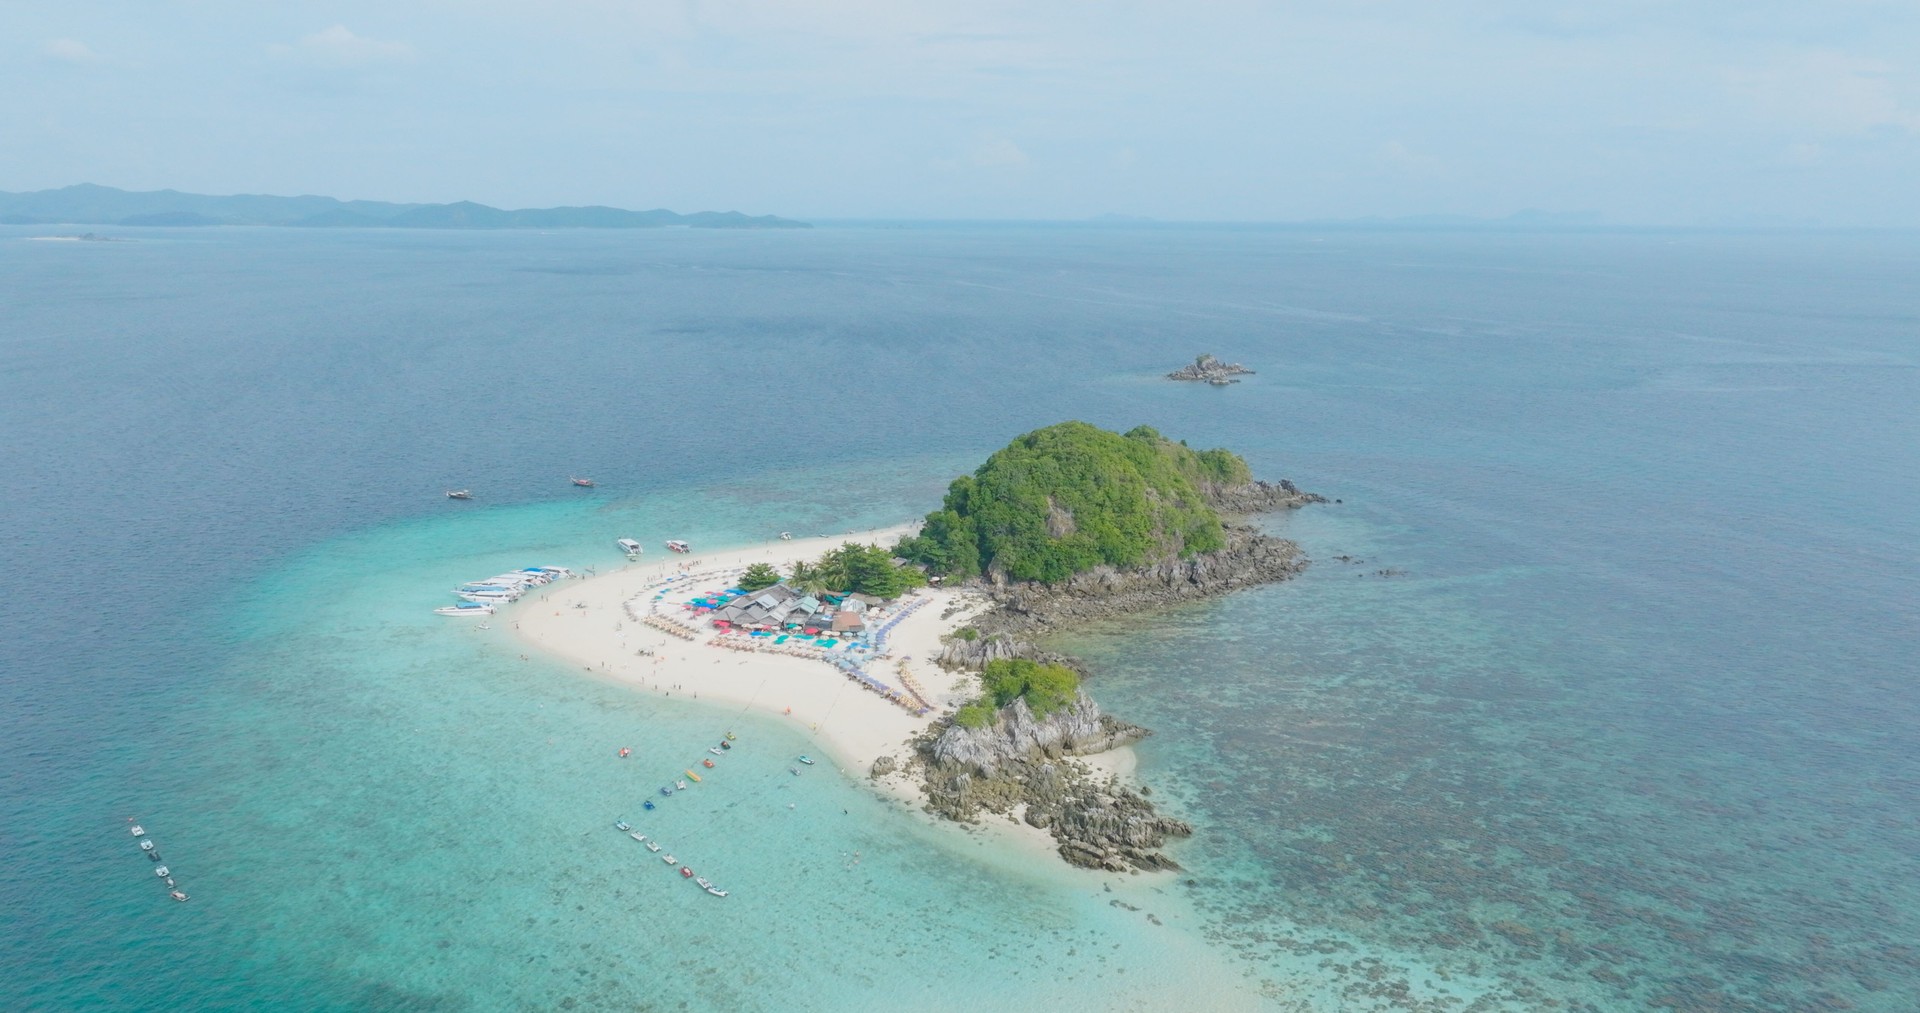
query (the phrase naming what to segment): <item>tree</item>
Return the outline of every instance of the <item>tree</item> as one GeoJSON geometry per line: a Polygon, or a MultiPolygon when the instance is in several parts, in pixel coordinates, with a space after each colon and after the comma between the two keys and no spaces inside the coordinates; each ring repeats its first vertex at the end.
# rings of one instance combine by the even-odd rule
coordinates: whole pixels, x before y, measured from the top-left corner
{"type": "Polygon", "coordinates": [[[748,567],[736,583],[737,586],[746,591],[757,591],[781,582],[781,576],[771,565],[764,563],[755,563],[748,567]]]}
{"type": "Polygon", "coordinates": [[[898,544],[897,554],[940,574],[966,578],[997,571],[1012,579],[1054,583],[1101,565],[1130,568],[1167,558],[1216,551],[1226,544],[1224,528],[1207,498],[1215,491],[1251,480],[1245,461],[1225,450],[1194,451],[1143,425],[1122,435],[1074,421],[1029,432],[995,453],[972,474],[951,483],[941,509],[928,514],[919,534],[898,544]]]}
{"type": "Polygon", "coordinates": [[[984,667],[981,678],[985,694],[979,703],[998,709],[1011,705],[1015,700],[1024,698],[1035,717],[1040,718],[1071,704],[1077,694],[1079,678],[1071,669],[1057,665],[1042,665],[1026,658],[990,660],[984,667]]]}
{"type": "Polygon", "coordinates": [[[897,597],[908,589],[924,585],[927,577],[919,569],[895,562],[891,552],[878,546],[847,542],[838,548],[829,551],[813,564],[802,563],[796,569],[794,584],[808,593],[831,590],[861,593],[888,599],[897,597]]]}

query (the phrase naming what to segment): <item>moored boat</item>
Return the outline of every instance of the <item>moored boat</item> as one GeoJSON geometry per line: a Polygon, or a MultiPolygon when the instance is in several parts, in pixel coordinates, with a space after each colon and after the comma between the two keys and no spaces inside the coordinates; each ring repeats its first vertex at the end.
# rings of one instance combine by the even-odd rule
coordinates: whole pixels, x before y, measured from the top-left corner
{"type": "Polygon", "coordinates": [[[710,884],[703,884],[703,888],[710,894],[715,896],[724,898],[729,895],[728,891],[719,888],[710,884]]]}
{"type": "Polygon", "coordinates": [[[571,484],[577,487],[589,488],[594,487],[595,483],[591,478],[570,477],[571,484]]]}
{"type": "Polygon", "coordinates": [[[141,840],[139,847],[144,851],[152,851],[157,847],[154,841],[150,839],[141,840]]]}
{"type": "Polygon", "coordinates": [[[691,552],[690,544],[682,540],[669,540],[665,542],[666,548],[673,552],[681,554],[686,554],[691,552]]]}
{"type": "Polygon", "coordinates": [[[710,769],[715,767],[714,761],[710,759],[702,759],[703,766],[710,769]]]}
{"type": "Polygon", "coordinates": [[[650,852],[659,853],[662,849],[657,843],[650,841],[645,841],[644,844],[650,852]]]}
{"type": "Polygon", "coordinates": [[[654,802],[650,800],[643,801],[643,808],[650,811],[656,808],[654,802]]]}
{"type": "Polygon", "coordinates": [[[796,758],[801,763],[807,765],[814,765],[815,761],[806,755],[801,755],[796,758]]]}
{"type": "Polygon", "coordinates": [[[177,889],[170,891],[169,896],[173,899],[180,902],[185,902],[190,899],[189,895],[177,889]]]}
{"type": "Polygon", "coordinates": [[[464,600],[497,603],[503,603],[517,600],[525,594],[527,589],[522,587],[508,587],[497,585],[464,585],[450,590],[452,594],[464,600]]]}
{"type": "Polygon", "coordinates": [[[679,871],[683,878],[692,878],[694,875],[693,871],[688,867],[682,866],[679,871]]]}
{"type": "Polygon", "coordinates": [[[702,781],[699,775],[690,769],[684,771],[687,777],[696,782],[702,781]]]}
{"type": "Polygon", "coordinates": [[[626,556],[630,560],[638,559],[643,553],[643,546],[637,541],[630,538],[617,538],[616,545],[626,556]]]}
{"type": "Polygon", "coordinates": [[[155,873],[158,878],[166,879],[170,874],[168,867],[164,865],[160,865],[155,868],[155,873]]]}
{"type": "Polygon", "coordinates": [[[678,864],[676,858],[670,854],[662,856],[663,863],[671,866],[678,864]]]}
{"type": "Polygon", "coordinates": [[[646,836],[636,831],[629,834],[628,836],[637,841],[643,843],[647,842],[646,836]]]}
{"type": "Polygon", "coordinates": [[[669,785],[665,785],[659,789],[659,793],[663,796],[670,796],[675,790],[673,786],[669,785]]]}
{"type": "Polygon", "coordinates": [[[433,610],[435,614],[446,616],[473,617],[486,616],[493,614],[495,606],[491,603],[470,601],[457,605],[442,607],[433,610]]]}
{"type": "Polygon", "coordinates": [[[630,825],[623,820],[617,820],[614,824],[617,830],[624,832],[628,832],[632,829],[630,825]]]}
{"type": "Polygon", "coordinates": [[[684,780],[677,780],[675,783],[675,790],[686,790],[688,786],[684,780]]]}
{"type": "Polygon", "coordinates": [[[473,498],[470,490],[464,489],[458,490],[448,490],[445,494],[447,498],[455,500],[470,500],[473,498]]]}
{"type": "Polygon", "coordinates": [[[141,825],[136,824],[129,828],[132,836],[137,837],[145,836],[146,832],[141,825]]]}
{"type": "Polygon", "coordinates": [[[717,756],[724,754],[718,746],[714,747],[709,747],[707,751],[717,756]]]}

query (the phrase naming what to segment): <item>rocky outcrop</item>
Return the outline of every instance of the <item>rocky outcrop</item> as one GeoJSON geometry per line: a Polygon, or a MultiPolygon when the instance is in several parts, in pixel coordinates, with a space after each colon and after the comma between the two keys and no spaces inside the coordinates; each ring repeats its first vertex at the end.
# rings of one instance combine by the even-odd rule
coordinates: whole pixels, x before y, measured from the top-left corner
{"type": "Polygon", "coordinates": [[[947,767],[970,770],[988,777],[1010,763],[1098,753],[1144,738],[1146,731],[1103,714],[1097,704],[1084,693],[1078,693],[1073,703],[1041,719],[1035,718],[1024,699],[1018,699],[1002,710],[994,724],[976,730],[949,724],[927,748],[932,760],[947,767]]]}
{"type": "Polygon", "coordinates": [[[1041,658],[1020,647],[1026,639],[1064,626],[1154,609],[1290,578],[1303,570],[1308,562],[1296,543],[1263,534],[1250,526],[1227,526],[1228,545],[1222,550],[1130,570],[1099,567],[1054,584],[995,582],[984,588],[998,606],[973,622],[983,638],[955,656],[1016,656],[1041,658]]]}
{"type": "Polygon", "coordinates": [[[1300,490],[1293,482],[1283,479],[1276,483],[1256,480],[1243,485],[1223,486],[1210,486],[1200,489],[1211,507],[1222,514],[1239,515],[1271,512],[1286,509],[1295,509],[1312,503],[1326,503],[1328,499],[1317,494],[1300,490]]]}
{"type": "Polygon", "coordinates": [[[1237,363],[1225,363],[1210,354],[1201,354],[1191,364],[1168,374],[1167,378],[1180,381],[1197,381],[1222,386],[1239,382],[1233,377],[1244,374],[1253,374],[1254,370],[1237,363]]]}
{"type": "Polygon", "coordinates": [[[1111,777],[1100,778],[1068,757],[1101,752],[1143,737],[1148,732],[1103,714],[1091,699],[1080,693],[1071,706],[1037,720],[1022,699],[1014,701],[989,728],[967,729],[952,724],[919,742],[913,762],[921,766],[931,812],[969,823],[985,812],[1017,816],[1031,826],[1045,830],[1055,839],[1059,854],[1071,864],[1114,871],[1178,869],[1178,864],[1160,851],[1170,839],[1191,836],[1190,825],[1158,814],[1144,796],[1111,777]]]}
{"type": "MultiPolygon", "coordinates": [[[[981,633],[976,627],[974,639],[952,639],[943,644],[941,654],[936,657],[937,663],[949,669],[981,671],[990,661],[1024,658],[1043,664],[1056,664],[1071,668],[1083,676],[1088,674],[1081,663],[1072,657],[1044,649],[1031,642],[1004,631],[981,633]]],[[[1004,625],[989,612],[988,626],[1004,625]]]]}

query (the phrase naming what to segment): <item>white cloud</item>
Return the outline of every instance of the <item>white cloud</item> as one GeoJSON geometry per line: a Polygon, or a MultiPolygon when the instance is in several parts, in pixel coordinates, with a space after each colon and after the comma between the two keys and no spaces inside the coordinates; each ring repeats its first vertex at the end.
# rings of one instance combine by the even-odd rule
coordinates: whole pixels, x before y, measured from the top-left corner
{"type": "Polygon", "coordinates": [[[324,66],[353,66],[410,59],[414,54],[412,47],[403,42],[375,39],[357,35],[343,25],[337,24],[326,29],[301,38],[293,46],[277,45],[269,47],[269,52],[276,56],[296,58],[324,66]]]}
{"type": "Polygon", "coordinates": [[[1802,129],[1830,135],[1855,135],[1890,129],[1920,134],[1920,106],[1902,95],[1902,83],[1891,64],[1832,51],[1819,51],[1776,62],[1764,69],[1735,71],[1726,76],[1731,90],[1747,99],[1763,117],[1802,129]]]}
{"type": "Polygon", "coordinates": [[[102,58],[81,41],[68,38],[58,38],[41,43],[40,49],[43,54],[52,58],[76,64],[87,64],[99,62],[102,58]]]}
{"type": "Polygon", "coordinates": [[[1389,166],[1405,172],[1416,174],[1426,174],[1441,167],[1439,159],[1411,148],[1399,141],[1390,141],[1380,146],[1380,156],[1389,166]]]}
{"type": "Polygon", "coordinates": [[[968,153],[968,159],[974,166],[986,168],[1003,168],[1022,167],[1028,164],[1029,158],[1027,154],[1011,141],[1004,138],[984,138],[968,153]]]}

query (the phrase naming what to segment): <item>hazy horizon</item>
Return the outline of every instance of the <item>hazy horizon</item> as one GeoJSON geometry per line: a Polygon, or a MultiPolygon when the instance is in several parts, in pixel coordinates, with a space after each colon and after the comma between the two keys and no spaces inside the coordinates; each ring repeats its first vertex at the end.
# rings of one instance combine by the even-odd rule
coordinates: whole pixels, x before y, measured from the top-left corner
{"type": "Polygon", "coordinates": [[[412,203],[476,202],[507,209],[573,205],[737,211],[811,220],[1082,220],[1110,213],[1169,221],[1275,223],[1433,215],[1498,219],[1528,209],[1622,225],[1920,226],[1920,200],[1910,182],[1920,161],[1920,7],[1867,0],[1830,5],[1603,3],[1559,13],[1493,0],[1436,11],[1402,0],[1339,11],[1268,10],[1253,4],[1031,10],[1013,5],[692,3],[658,11],[593,0],[555,10],[501,0],[260,8],[221,0],[156,13],[139,4],[84,1],[55,8],[0,10],[0,83],[19,99],[0,108],[0,191],[33,191],[89,182],[131,190],[305,195],[412,203]]]}

